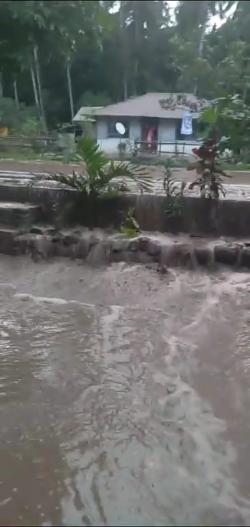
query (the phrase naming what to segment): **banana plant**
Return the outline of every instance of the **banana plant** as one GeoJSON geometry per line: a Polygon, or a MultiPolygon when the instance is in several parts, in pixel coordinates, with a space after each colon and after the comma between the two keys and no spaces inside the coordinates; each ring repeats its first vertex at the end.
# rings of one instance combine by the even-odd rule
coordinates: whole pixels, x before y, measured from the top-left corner
{"type": "Polygon", "coordinates": [[[122,162],[110,161],[96,143],[88,137],[79,142],[77,158],[82,165],[81,171],[65,175],[61,173],[51,175],[47,178],[75,189],[81,192],[82,194],[91,198],[97,198],[110,193],[134,190],[141,192],[151,192],[153,183],[152,177],[141,168],[134,164],[126,161],[122,162]]]}

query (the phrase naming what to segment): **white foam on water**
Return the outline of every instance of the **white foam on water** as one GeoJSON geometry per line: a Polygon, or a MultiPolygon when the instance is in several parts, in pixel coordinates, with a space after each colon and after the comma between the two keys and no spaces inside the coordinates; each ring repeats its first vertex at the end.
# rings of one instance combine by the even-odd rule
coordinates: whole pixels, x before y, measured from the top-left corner
{"type": "Polygon", "coordinates": [[[14,295],[14,299],[15,298],[25,301],[29,300],[33,301],[37,303],[45,303],[61,305],[66,305],[70,303],[71,302],[61,298],[47,297],[43,297],[35,296],[30,294],[22,293],[18,293],[14,295]]]}

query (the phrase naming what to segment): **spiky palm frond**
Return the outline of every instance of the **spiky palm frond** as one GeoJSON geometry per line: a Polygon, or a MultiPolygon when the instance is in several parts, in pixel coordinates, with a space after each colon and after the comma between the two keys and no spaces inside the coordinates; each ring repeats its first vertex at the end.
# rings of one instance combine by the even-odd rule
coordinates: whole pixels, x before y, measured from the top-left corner
{"type": "Polygon", "coordinates": [[[59,183],[70,187],[76,190],[83,191],[85,190],[87,179],[86,175],[77,173],[74,170],[72,174],[66,174],[60,173],[52,174],[45,177],[49,181],[54,181],[59,183]]]}
{"type": "Polygon", "coordinates": [[[99,173],[107,164],[108,160],[100,148],[91,138],[85,138],[79,142],[78,147],[78,152],[84,161],[89,178],[94,179],[99,173]]]}
{"type": "Polygon", "coordinates": [[[85,139],[79,143],[79,151],[84,164],[82,174],[75,172],[69,175],[57,174],[47,177],[47,179],[59,182],[88,195],[95,196],[101,195],[112,190],[121,191],[135,190],[129,187],[129,181],[133,182],[137,189],[141,192],[151,192],[153,183],[151,176],[141,167],[128,162],[119,162],[109,161],[97,145],[90,139],[85,139]]]}
{"type": "Polygon", "coordinates": [[[126,183],[129,189],[129,181],[132,181],[140,192],[152,192],[153,183],[152,176],[148,173],[141,167],[129,162],[116,162],[111,161],[108,170],[108,174],[111,180],[122,180],[126,183]]]}

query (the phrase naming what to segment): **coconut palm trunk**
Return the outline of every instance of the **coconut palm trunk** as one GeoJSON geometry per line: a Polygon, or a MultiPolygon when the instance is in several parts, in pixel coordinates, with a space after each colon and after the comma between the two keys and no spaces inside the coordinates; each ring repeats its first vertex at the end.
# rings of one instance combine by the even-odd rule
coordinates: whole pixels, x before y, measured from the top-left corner
{"type": "Polygon", "coordinates": [[[123,98],[125,101],[128,97],[128,75],[127,58],[126,35],[124,25],[124,9],[122,1],[121,3],[119,12],[120,24],[120,39],[121,43],[122,61],[122,84],[123,98]]]}
{"type": "Polygon", "coordinates": [[[14,100],[15,98],[16,107],[19,108],[19,100],[18,91],[16,78],[13,82],[14,100]]]}
{"type": "Polygon", "coordinates": [[[73,120],[74,114],[74,109],[73,92],[72,87],[71,68],[70,59],[68,58],[67,57],[66,68],[67,82],[68,88],[69,102],[70,106],[70,110],[71,120],[73,120]]]}
{"type": "Polygon", "coordinates": [[[40,117],[40,113],[41,114],[39,101],[38,92],[35,75],[34,69],[32,65],[30,67],[30,71],[32,83],[34,98],[35,104],[39,115],[40,117]]]}
{"type": "Polygon", "coordinates": [[[33,56],[34,60],[35,72],[37,84],[39,101],[40,111],[44,132],[47,133],[47,126],[45,113],[44,106],[42,90],[41,82],[40,67],[38,53],[38,46],[34,44],[33,49],[33,56]]]}

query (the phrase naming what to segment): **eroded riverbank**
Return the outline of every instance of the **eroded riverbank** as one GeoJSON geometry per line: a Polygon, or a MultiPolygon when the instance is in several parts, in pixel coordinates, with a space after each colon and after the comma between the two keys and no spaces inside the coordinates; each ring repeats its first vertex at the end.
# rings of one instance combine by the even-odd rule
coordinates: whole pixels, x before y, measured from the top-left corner
{"type": "Polygon", "coordinates": [[[205,273],[174,270],[161,275],[154,268],[120,263],[97,269],[64,259],[34,263],[27,257],[0,257],[0,355],[1,359],[0,400],[0,464],[1,468],[0,501],[0,525],[194,525],[248,525],[250,518],[249,485],[250,479],[248,410],[250,397],[248,384],[250,327],[249,322],[249,299],[250,275],[241,273],[205,273]]]}

